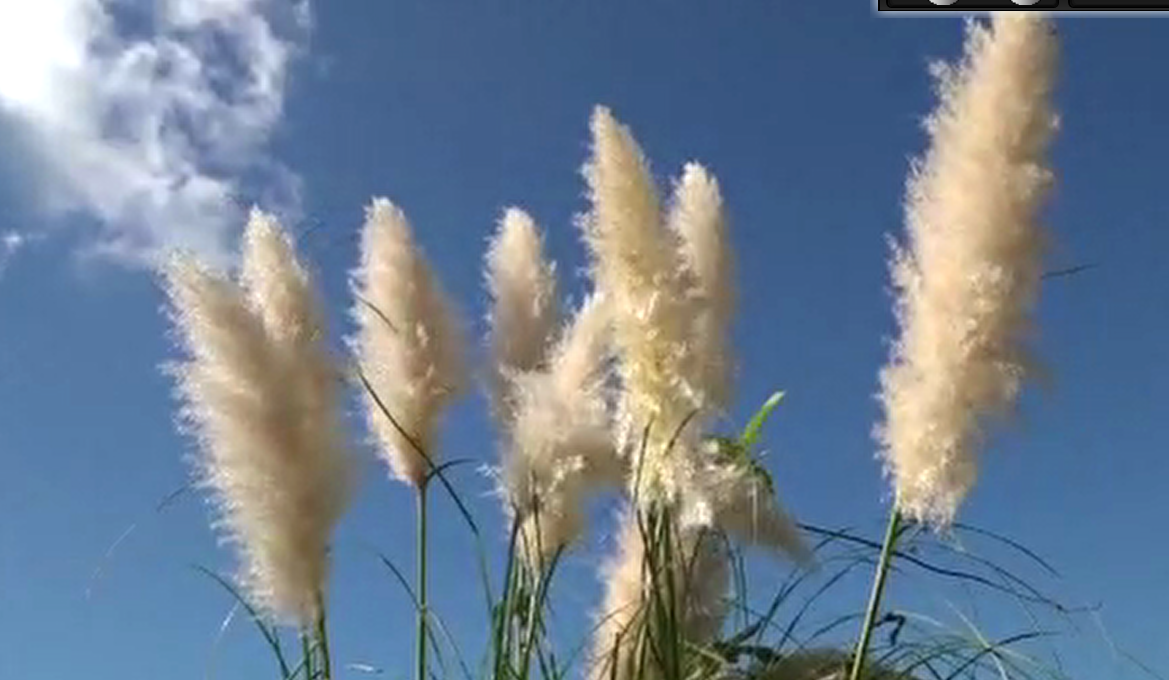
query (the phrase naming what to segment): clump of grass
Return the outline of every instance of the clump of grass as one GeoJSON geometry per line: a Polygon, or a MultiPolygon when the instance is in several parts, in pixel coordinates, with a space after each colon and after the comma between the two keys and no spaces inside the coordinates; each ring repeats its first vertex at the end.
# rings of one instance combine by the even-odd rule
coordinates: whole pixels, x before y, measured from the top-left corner
{"type": "MultiPolygon", "coordinates": [[[[734,305],[733,260],[720,187],[712,172],[697,163],[686,163],[663,210],[648,160],[630,130],[602,106],[592,112],[592,152],[583,169],[591,206],[578,220],[590,257],[590,293],[568,318],[561,320],[555,274],[534,219],[516,207],[505,210],[486,256],[485,279],[491,297],[488,386],[500,441],[498,490],[508,514],[507,556],[500,584],[481,566],[491,635],[478,676],[492,680],[559,680],[576,673],[598,680],[857,680],[1063,677],[1023,651],[1046,633],[1033,609],[1069,616],[1074,613],[991,560],[957,550],[929,526],[978,534],[953,518],[972,482],[986,424],[1009,410],[1030,364],[1025,347],[1040,274],[1037,211],[1051,178],[1042,158],[1054,124],[1048,100],[1055,45],[1044,19],[996,14],[989,28],[973,25],[962,64],[938,69],[942,104],[927,125],[933,146],[911,175],[907,198],[908,243],[896,249],[892,266],[901,334],[882,376],[881,454],[896,489],[884,540],[794,522],[777,501],[778,484],[758,460],[762,427],[784,395],[775,392],[738,434],[715,433],[733,394],[735,366],[728,333],[734,305]],[[586,530],[584,503],[603,489],[622,495],[615,550],[600,573],[605,592],[586,651],[558,655],[548,617],[552,583],[562,559],[586,530]],[[957,629],[921,613],[881,607],[888,576],[942,578],[1018,601],[1030,617],[1030,628],[993,640],[965,618],[957,629]],[[793,559],[794,566],[761,611],[747,592],[743,550],[753,545],[793,559]],[[853,573],[872,564],[877,568],[867,608],[821,615],[827,596],[853,573]],[[843,631],[860,622],[856,642],[843,631]]],[[[213,575],[240,602],[271,647],[283,680],[332,678],[324,599],[328,535],[345,505],[349,464],[331,418],[337,374],[319,346],[322,332],[308,277],[275,222],[257,212],[246,233],[242,286],[187,262],[169,269],[168,287],[190,359],[175,375],[204,450],[203,477],[221,501],[224,525],[240,545],[246,568],[237,582],[213,575]],[[299,631],[302,662],[293,667],[282,645],[282,622],[299,631]]],[[[445,652],[453,652],[464,679],[475,675],[427,598],[427,489],[436,479],[451,494],[485,558],[481,532],[440,465],[436,443],[441,412],[469,383],[458,316],[416,245],[404,212],[383,198],[367,209],[360,266],[354,271],[354,375],[379,455],[418,498],[417,568],[413,584],[386,555],[381,558],[417,608],[415,680],[449,674],[445,652]]]]}

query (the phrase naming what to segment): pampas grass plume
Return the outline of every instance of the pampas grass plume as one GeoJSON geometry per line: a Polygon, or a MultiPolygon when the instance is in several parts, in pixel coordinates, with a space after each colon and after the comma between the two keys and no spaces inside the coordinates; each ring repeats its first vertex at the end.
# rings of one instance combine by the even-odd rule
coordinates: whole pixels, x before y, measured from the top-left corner
{"type": "Polygon", "coordinates": [[[556,551],[570,544],[579,534],[583,526],[584,503],[589,493],[605,486],[620,486],[625,472],[614,450],[605,381],[607,365],[610,311],[603,298],[595,296],[585,302],[550,353],[547,370],[529,372],[517,377],[516,416],[509,429],[510,437],[504,459],[504,495],[522,516],[523,539],[531,562],[546,562],[556,551]]]}
{"type": "Polygon", "coordinates": [[[677,182],[667,223],[678,238],[683,262],[692,279],[692,294],[698,297],[698,308],[693,321],[693,359],[697,364],[692,370],[710,408],[727,409],[732,383],[732,368],[729,347],[729,325],[734,309],[735,295],[732,275],[734,264],[728,237],[722,198],[717,179],[700,164],[692,162],[685,165],[682,176],[677,182]]]}
{"type": "Polygon", "coordinates": [[[491,351],[494,367],[493,402],[498,417],[506,422],[512,418],[514,406],[511,384],[517,374],[543,367],[551,337],[558,319],[555,268],[545,257],[542,238],[534,221],[527,213],[517,208],[508,208],[500,219],[497,232],[491,241],[486,256],[485,279],[493,303],[489,318],[491,351]]]}
{"type": "Polygon", "coordinates": [[[896,248],[892,264],[900,334],[889,364],[882,372],[880,397],[886,417],[878,432],[884,462],[894,481],[898,508],[908,517],[947,525],[976,479],[977,455],[988,420],[1010,411],[1030,363],[1025,346],[1040,282],[1042,234],[1036,217],[1053,178],[1043,159],[1057,122],[1049,103],[1055,60],[1055,43],[1048,20],[1031,13],[998,13],[989,28],[973,23],[969,25],[964,60],[956,67],[936,67],[941,104],[927,123],[932,146],[910,175],[907,194],[907,248],[896,248]]]}
{"type": "Polygon", "coordinates": [[[613,308],[613,336],[622,390],[618,416],[618,438],[627,456],[642,450],[640,438],[647,425],[650,429],[639,470],[637,496],[645,501],[671,492],[668,445],[677,433],[681,447],[697,438],[697,423],[678,431],[695,411],[704,408],[704,396],[695,382],[690,367],[692,303],[676,235],[664,227],[656,191],[644,156],[628,129],[616,121],[607,108],[597,106],[592,117],[593,156],[584,169],[593,209],[582,221],[585,238],[592,255],[592,275],[597,291],[605,296],[613,308]]]}
{"type": "Polygon", "coordinates": [[[300,401],[303,412],[302,428],[306,437],[326,437],[318,445],[324,449],[338,438],[335,409],[339,372],[326,353],[322,313],[309,274],[296,257],[293,243],[273,216],[254,208],[244,234],[241,281],[251,308],[261,321],[271,344],[284,382],[292,394],[300,401]]]}
{"type": "Polygon", "coordinates": [[[352,276],[358,301],[353,310],[359,329],[354,343],[358,359],[372,389],[398,425],[384,413],[371,394],[365,394],[367,421],[381,444],[380,451],[396,478],[420,488],[436,461],[434,448],[435,430],[442,408],[465,387],[462,332],[452,307],[413,240],[405,213],[385,198],[375,198],[368,208],[362,235],[361,264],[352,276]]]}
{"type": "Polygon", "coordinates": [[[717,529],[733,539],[746,545],[760,546],[783,552],[797,562],[806,565],[811,563],[812,557],[797,528],[777,499],[773,490],[746,465],[740,462],[724,462],[718,452],[719,440],[709,439],[703,442],[698,471],[691,478],[691,483],[682,500],[682,524],[686,526],[717,529]]]}
{"type": "Polygon", "coordinates": [[[198,460],[201,483],[211,489],[220,513],[216,525],[242,553],[241,582],[251,601],[270,617],[306,627],[320,616],[328,570],[327,545],[332,530],[348,503],[353,467],[338,437],[329,360],[320,345],[321,328],[310,285],[288,242],[272,218],[254,212],[245,239],[244,263],[246,290],[186,259],[175,259],[165,271],[173,321],[190,358],[173,369],[186,423],[200,441],[202,453],[198,460]]]}

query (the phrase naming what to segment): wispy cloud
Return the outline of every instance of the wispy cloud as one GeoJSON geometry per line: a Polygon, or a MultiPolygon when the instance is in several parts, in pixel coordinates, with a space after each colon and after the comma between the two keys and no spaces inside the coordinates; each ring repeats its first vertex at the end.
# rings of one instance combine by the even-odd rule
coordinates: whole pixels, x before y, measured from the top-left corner
{"type": "Polygon", "coordinates": [[[5,272],[10,261],[16,254],[28,244],[30,237],[26,234],[14,230],[10,230],[0,234],[0,276],[5,272]]]}
{"type": "Polygon", "coordinates": [[[299,178],[267,154],[266,145],[281,117],[289,65],[309,31],[307,0],[295,3],[272,0],[53,0],[52,2],[0,2],[0,113],[19,133],[29,166],[38,169],[37,185],[50,215],[82,213],[99,226],[85,248],[132,263],[150,263],[169,248],[187,248],[220,263],[230,259],[232,237],[242,226],[246,204],[257,199],[276,211],[296,210],[299,178]]]}

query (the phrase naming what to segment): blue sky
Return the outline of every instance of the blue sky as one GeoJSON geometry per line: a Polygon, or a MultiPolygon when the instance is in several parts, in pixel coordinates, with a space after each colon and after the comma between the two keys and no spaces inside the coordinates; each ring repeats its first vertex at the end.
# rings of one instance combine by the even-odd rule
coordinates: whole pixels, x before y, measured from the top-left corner
{"type": "MultiPolygon", "coordinates": [[[[149,262],[171,246],[195,246],[213,258],[229,259],[243,204],[255,199],[288,215],[329,303],[332,338],[348,333],[346,280],[364,204],[382,194],[406,208],[425,251],[479,334],[485,309],[480,270],[484,243],[503,207],[518,203],[544,226],[565,290],[580,293],[584,258],[571,217],[585,208],[581,178],[591,106],[603,102],[634,129],[664,187],[688,159],[702,160],[720,179],[731,216],[740,285],[738,423],[774,388],[789,394],[767,431],[768,459],[786,506],[803,521],[879,532],[888,496],[869,434],[878,412],[872,395],[893,327],[886,287],[886,233],[898,233],[907,161],[925,142],[919,121],[933,105],[927,61],[957,55],[963,32],[959,19],[877,19],[867,2],[402,2],[322,3],[277,11],[262,0],[170,0],[150,11],[127,1],[62,0],[41,11],[12,3],[0,15],[0,234],[0,659],[0,678],[175,678],[262,678],[270,662],[254,634],[237,621],[214,647],[230,600],[190,564],[230,571],[232,560],[206,526],[207,506],[190,496],[155,514],[153,505],[187,480],[190,443],[173,432],[170,386],[157,367],[174,356],[149,262]],[[137,528],[107,561],[106,549],[133,522],[137,528]]],[[[1169,515],[1164,394],[1169,385],[1169,315],[1166,308],[1169,201],[1162,185],[1169,92],[1154,67],[1169,58],[1169,25],[1154,19],[1059,20],[1063,56],[1057,100],[1063,125],[1053,152],[1058,185],[1046,218],[1054,236],[1050,268],[1093,263],[1091,271],[1045,283],[1039,311],[1040,352],[1056,375],[1052,389],[1027,394],[1019,424],[994,442],[962,520],[1010,535],[1050,560],[1063,578],[1044,582],[1071,603],[1097,603],[1110,640],[1159,671],[1169,668],[1169,634],[1160,615],[1169,605],[1169,555],[1156,537],[1157,518],[1169,515]]],[[[379,549],[405,566],[412,562],[411,496],[366,455],[364,484],[335,542],[334,645],[341,663],[369,663],[396,679],[408,673],[412,633],[408,603],[373,555],[379,549]]],[[[475,659],[484,629],[471,540],[446,500],[441,499],[433,542],[435,603],[475,659]]],[[[1087,619],[1061,646],[1069,672],[1080,678],[1138,677],[1087,619]]],[[[598,589],[591,575],[604,552],[605,536],[592,534],[564,566],[564,630],[579,631],[598,589]]],[[[496,454],[480,396],[453,408],[442,439],[443,456],[490,463],[496,454]]],[[[500,553],[499,513],[473,464],[455,475],[487,533],[492,554],[500,553]]],[[[942,595],[905,581],[892,594],[946,615],[942,595]]],[[[752,582],[762,590],[788,572],[784,563],[759,559],[752,582]]],[[[1002,607],[978,614],[1005,635],[1025,623],[1002,607]]],[[[844,584],[841,599],[859,603],[866,581],[844,584]]]]}

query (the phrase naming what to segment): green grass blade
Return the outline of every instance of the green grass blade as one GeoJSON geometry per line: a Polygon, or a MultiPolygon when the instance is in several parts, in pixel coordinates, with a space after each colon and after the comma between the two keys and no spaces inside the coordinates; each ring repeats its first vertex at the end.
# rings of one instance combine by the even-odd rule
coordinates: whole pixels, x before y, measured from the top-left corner
{"type": "Polygon", "coordinates": [[[775,647],[780,650],[791,637],[800,622],[814,603],[826,592],[839,582],[855,568],[865,562],[861,560],[856,560],[843,567],[834,574],[811,595],[805,601],[785,629],[783,636],[775,647]]]}
{"type": "Polygon", "coordinates": [[[1001,534],[957,521],[952,527],[959,530],[987,537],[1004,544],[1023,554],[1037,564],[1050,575],[1057,578],[1061,575],[1052,565],[1032,550],[1012,539],[1001,534]]]}
{"type": "Polygon", "coordinates": [[[759,440],[763,426],[785,395],[783,391],[777,391],[770,396],[751,418],[739,437],[739,445],[749,452],[759,440]]]}
{"type": "Polygon", "coordinates": [[[271,649],[280,667],[283,679],[289,680],[292,676],[281,647],[275,629],[266,624],[263,618],[257,611],[227,579],[202,565],[191,565],[194,569],[211,578],[227,591],[247,612],[271,649]]]}
{"type": "MultiPolygon", "coordinates": [[[[429,620],[434,623],[449,645],[466,680],[472,680],[473,676],[465,659],[462,655],[442,617],[430,610],[427,614],[429,620]]],[[[416,613],[421,608],[414,590],[405,576],[397,566],[384,554],[375,551],[380,561],[391,573],[410,599],[416,613]]],[[[428,625],[427,632],[430,645],[441,665],[443,665],[441,647],[433,631],[428,625]]]]}
{"type": "MultiPolygon", "coordinates": [[[[987,655],[997,656],[998,649],[1015,643],[1050,635],[1050,633],[1042,631],[1031,631],[1024,633],[1020,633],[1003,639],[996,643],[988,643],[974,655],[942,680],[954,680],[971,666],[987,655]]],[[[1005,671],[1002,671],[1005,679],[1005,671]]]]}
{"type": "MultiPolygon", "coordinates": [[[[118,537],[109,545],[93,571],[87,584],[85,594],[86,601],[91,598],[95,587],[102,578],[112,562],[118,549],[138,528],[145,518],[134,521],[128,525],[118,537]]],[[[156,504],[153,510],[153,515],[159,515],[187,493],[195,488],[195,482],[188,482],[165,496],[156,504]]]]}
{"type": "Polygon", "coordinates": [[[395,429],[426,462],[432,473],[436,474],[442,484],[455,503],[464,520],[476,536],[481,535],[478,526],[461,498],[450,483],[442,469],[434,464],[430,456],[411,433],[407,432],[397,419],[391,412],[376,392],[359,363],[355,363],[355,372],[365,392],[371,397],[378,409],[387,419],[395,429]]]}

